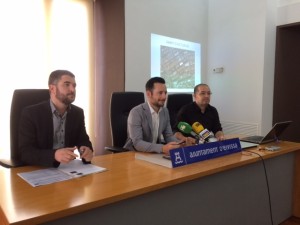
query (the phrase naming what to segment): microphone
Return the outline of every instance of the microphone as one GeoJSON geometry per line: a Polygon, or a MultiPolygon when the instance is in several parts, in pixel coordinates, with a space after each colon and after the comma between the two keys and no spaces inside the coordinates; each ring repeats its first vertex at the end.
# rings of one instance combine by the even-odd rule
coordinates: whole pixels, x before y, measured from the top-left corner
{"type": "Polygon", "coordinates": [[[197,140],[199,140],[199,136],[194,132],[192,128],[188,123],[184,122],[179,122],[177,126],[177,127],[182,133],[191,135],[197,140]]]}
{"type": "Polygon", "coordinates": [[[204,128],[202,124],[198,122],[194,122],[192,126],[193,131],[200,137],[200,140],[203,139],[203,142],[207,142],[209,139],[209,138],[213,137],[213,136],[212,132],[211,132],[205,128],[204,128]]]}

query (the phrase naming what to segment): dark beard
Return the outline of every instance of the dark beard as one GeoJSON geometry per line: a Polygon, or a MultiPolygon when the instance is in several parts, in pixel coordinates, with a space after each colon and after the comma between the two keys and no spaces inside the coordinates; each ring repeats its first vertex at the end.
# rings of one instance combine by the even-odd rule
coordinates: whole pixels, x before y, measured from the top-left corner
{"type": "Polygon", "coordinates": [[[57,90],[56,98],[58,99],[67,106],[68,106],[74,101],[72,98],[72,100],[67,97],[68,95],[66,96],[61,94],[59,90],[57,90]]]}

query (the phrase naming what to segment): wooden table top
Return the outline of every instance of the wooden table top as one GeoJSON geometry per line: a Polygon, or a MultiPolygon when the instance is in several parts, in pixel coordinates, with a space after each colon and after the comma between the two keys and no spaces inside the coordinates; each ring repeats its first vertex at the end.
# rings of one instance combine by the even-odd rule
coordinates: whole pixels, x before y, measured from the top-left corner
{"type": "MultiPolygon", "coordinates": [[[[40,167],[29,166],[10,169],[0,168],[0,224],[35,224],[49,221],[67,216],[136,196],[156,190],[223,171],[252,163],[260,160],[259,156],[255,154],[246,152],[241,152],[184,166],[172,169],[153,164],[140,160],[135,159],[134,152],[128,152],[124,153],[111,154],[94,157],[92,163],[108,169],[107,171],[65,181],[37,187],[33,187],[18,176],[17,173],[31,171],[42,168],[40,167]]],[[[280,151],[272,152],[264,150],[260,151],[255,148],[247,149],[262,155],[265,159],[300,150],[300,143],[286,142],[281,142],[277,144],[281,147],[280,151]]]]}

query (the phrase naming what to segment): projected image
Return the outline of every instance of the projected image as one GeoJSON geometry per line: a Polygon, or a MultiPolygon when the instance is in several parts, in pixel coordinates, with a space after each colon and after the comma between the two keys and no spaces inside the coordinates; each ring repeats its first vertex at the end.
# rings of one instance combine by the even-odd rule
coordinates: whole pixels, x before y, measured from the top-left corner
{"type": "Polygon", "coordinates": [[[201,83],[201,75],[200,73],[201,69],[200,64],[201,60],[200,55],[200,44],[189,42],[182,40],[176,39],[154,34],[151,34],[151,77],[158,76],[163,77],[166,81],[168,89],[168,92],[192,92],[195,85],[201,83]]]}
{"type": "Polygon", "coordinates": [[[186,88],[190,89],[194,87],[195,81],[195,52],[193,51],[180,49],[171,47],[161,46],[161,61],[160,65],[161,67],[160,76],[164,78],[168,85],[168,88],[175,89],[179,89],[186,88]]]}

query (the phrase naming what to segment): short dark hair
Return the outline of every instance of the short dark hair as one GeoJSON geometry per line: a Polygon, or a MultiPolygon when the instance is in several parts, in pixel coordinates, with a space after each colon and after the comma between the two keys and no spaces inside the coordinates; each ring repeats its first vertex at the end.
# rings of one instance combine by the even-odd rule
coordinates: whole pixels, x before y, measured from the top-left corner
{"type": "Polygon", "coordinates": [[[151,78],[147,81],[147,82],[145,86],[146,90],[147,91],[151,91],[151,93],[154,87],[154,84],[157,83],[165,84],[165,80],[161,77],[153,77],[151,78]]]}
{"type": "Polygon", "coordinates": [[[197,85],[194,87],[194,94],[196,94],[198,90],[198,87],[203,86],[205,86],[210,87],[208,85],[204,83],[201,83],[197,85]]]}
{"type": "Polygon", "coordinates": [[[53,84],[57,84],[57,83],[61,78],[63,75],[67,75],[72,77],[75,78],[75,75],[71,72],[67,70],[56,70],[52,72],[51,73],[49,77],[48,84],[48,85],[53,84]]]}

